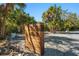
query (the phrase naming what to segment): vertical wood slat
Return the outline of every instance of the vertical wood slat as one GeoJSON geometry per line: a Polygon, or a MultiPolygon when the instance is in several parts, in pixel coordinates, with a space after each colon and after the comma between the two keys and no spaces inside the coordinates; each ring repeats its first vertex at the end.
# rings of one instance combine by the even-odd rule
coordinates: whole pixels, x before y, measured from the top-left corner
{"type": "Polygon", "coordinates": [[[39,54],[42,55],[44,54],[44,35],[43,30],[44,28],[42,24],[28,24],[30,25],[26,25],[24,26],[25,30],[25,44],[26,48],[27,48],[31,51],[39,54]]]}

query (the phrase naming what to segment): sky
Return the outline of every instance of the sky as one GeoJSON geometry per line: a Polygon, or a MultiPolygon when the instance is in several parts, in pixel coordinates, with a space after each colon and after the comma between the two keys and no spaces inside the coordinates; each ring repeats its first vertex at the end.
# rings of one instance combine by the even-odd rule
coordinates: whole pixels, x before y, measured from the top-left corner
{"type": "Polygon", "coordinates": [[[49,7],[54,5],[55,4],[58,6],[62,6],[60,7],[64,10],[67,10],[68,8],[68,12],[70,12],[77,13],[79,16],[79,3],[29,3],[25,4],[27,5],[25,9],[25,12],[31,14],[29,15],[34,17],[36,21],[42,21],[42,16],[43,12],[47,10],[49,7]]]}

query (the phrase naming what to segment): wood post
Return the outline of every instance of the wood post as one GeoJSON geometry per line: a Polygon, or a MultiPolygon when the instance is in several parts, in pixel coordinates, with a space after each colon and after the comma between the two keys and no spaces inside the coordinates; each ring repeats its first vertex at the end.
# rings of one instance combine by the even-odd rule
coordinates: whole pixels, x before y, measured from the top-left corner
{"type": "Polygon", "coordinates": [[[35,53],[39,53],[37,54],[43,55],[44,53],[44,31],[43,33],[44,28],[43,24],[31,24],[27,25],[24,25],[25,33],[25,44],[26,48],[27,48],[31,51],[35,53]]]}

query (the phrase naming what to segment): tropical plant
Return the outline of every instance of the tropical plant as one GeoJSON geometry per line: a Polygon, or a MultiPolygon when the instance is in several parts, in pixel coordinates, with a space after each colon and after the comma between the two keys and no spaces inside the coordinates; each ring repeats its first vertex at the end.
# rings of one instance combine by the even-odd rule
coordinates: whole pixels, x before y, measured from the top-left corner
{"type": "Polygon", "coordinates": [[[76,14],[74,13],[69,13],[67,18],[66,19],[65,21],[64,19],[64,28],[69,31],[69,30],[73,30],[76,29],[77,25],[77,21],[78,19],[76,14]]]}
{"type": "Polygon", "coordinates": [[[54,6],[52,6],[45,12],[43,14],[42,19],[43,17],[43,22],[47,24],[47,25],[51,32],[52,30],[53,32],[57,30],[58,30],[62,29],[60,28],[61,22],[61,18],[62,10],[60,6],[57,7],[55,4],[54,6]]]}
{"type": "Polygon", "coordinates": [[[22,4],[14,3],[15,4],[11,3],[4,3],[0,4],[0,17],[1,29],[0,27],[1,34],[0,32],[1,35],[0,36],[3,37],[5,36],[5,26],[6,28],[5,23],[7,19],[8,19],[10,15],[13,10],[19,9],[23,10],[23,9],[25,6],[25,4],[21,3],[22,4]]]}

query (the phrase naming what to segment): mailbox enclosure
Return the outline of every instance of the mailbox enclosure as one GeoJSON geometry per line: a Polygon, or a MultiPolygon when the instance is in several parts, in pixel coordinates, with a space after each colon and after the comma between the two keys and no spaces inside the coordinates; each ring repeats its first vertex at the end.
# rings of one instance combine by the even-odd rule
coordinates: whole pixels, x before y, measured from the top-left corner
{"type": "Polygon", "coordinates": [[[44,25],[42,23],[38,23],[36,24],[32,24],[24,25],[25,33],[25,47],[29,49],[31,51],[40,55],[43,55],[44,53],[44,25]]]}

